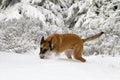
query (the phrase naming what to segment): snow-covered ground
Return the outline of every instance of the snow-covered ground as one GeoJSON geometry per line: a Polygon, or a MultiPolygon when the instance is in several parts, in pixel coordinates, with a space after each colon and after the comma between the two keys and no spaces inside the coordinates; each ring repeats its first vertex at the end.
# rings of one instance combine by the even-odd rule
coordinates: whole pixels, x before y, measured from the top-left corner
{"type": "Polygon", "coordinates": [[[93,56],[85,57],[87,61],[88,62],[83,63],[76,60],[69,60],[63,55],[57,58],[54,56],[49,59],[39,59],[38,53],[36,52],[29,54],[19,54],[3,52],[0,52],[0,80],[120,80],[120,57],[101,56],[93,56]]]}

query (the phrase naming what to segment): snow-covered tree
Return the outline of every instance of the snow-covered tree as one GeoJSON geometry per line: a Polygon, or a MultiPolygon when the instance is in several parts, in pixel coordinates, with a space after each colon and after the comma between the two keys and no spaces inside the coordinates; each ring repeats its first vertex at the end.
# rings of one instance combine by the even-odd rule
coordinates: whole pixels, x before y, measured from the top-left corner
{"type": "Polygon", "coordinates": [[[36,49],[39,45],[40,40],[41,36],[47,36],[53,33],[74,33],[78,35],[83,38],[89,37],[98,33],[103,32],[105,33],[101,36],[101,37],[94,41],[88,42],[85,43],[84,53],[85,55],[98,54],[102,54],[111,55],[116,56],[114,55],[120,54],[120,26],[120,0],[0,0],[0,50],[1,50],[7,51],[6,50],[10,51],[11,50],[19,53],[28,51],[32,49],[36,49]]]}

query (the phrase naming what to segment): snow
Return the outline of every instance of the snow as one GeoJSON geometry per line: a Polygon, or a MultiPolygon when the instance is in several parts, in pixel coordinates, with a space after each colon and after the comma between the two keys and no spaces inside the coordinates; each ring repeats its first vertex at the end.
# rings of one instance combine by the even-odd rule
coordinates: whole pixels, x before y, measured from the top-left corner
{"type": "Polygon", "coordinates": [[[16,4],[14,7],[9,7],[7,10],[1,11],[0,16],[0,21],[5,20],[5,21],[15,19],[20,19],[22,16],[18,13],[18,9],[16,8],[18,8],[16,4]]]}
{"type": "Polygon", "coordinates": [[[67,59],[64,55],[62,55],[58,57],[52,56],[51,58],[47,59],[40,59],[38,55],[38,51],[35,52],[27,54],[18,54],[14,53],[0,52],[0,80],[120,80],[120,57],[101,56],[89,56],[85,57],[87,61],[88,62],[83,63],[79,61],[75,60],[71,60],[67,59]]]}

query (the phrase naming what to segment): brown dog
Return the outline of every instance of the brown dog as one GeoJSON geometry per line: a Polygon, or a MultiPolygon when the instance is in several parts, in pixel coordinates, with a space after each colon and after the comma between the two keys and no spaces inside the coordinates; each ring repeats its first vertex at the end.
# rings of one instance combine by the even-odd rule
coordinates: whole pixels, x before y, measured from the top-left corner
{"type": "Polygon", "coordinates": [[[48,51],[53,51],[57,53],[55,54],[58,54],[64,51],[66,55],[69,59],[72,59],[71,55],[73,54],[74,58],[83,62],[87,61],[83,58],[82,57],[83,47],[83,43],[87,41],[93,40],[99,37],[104,33],[102,32],[94,36],[84,39],[82,39],[78,36],[74,34],[53,34],[47,37],[47,39],[44,39],[44,37],[42,37],[40,47],[40,54],[39,52],[40,58],[44,59],[43,58],[45,57],[45,53],[48,51]]]}

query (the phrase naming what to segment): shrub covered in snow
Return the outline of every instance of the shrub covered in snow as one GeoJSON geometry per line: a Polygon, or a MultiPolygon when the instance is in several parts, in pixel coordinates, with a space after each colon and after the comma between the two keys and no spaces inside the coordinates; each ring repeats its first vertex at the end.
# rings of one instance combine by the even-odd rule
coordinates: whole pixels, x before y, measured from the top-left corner
{"type": "Polygon", "coordinates": [[[40,39],[40,37],[44,34],[45,34],[42,28],[43,28],[43,26],[40,22],[40,21],[36,19],[32,20],[34,19],[31,20],[23,18],[19,19],[21,20],[17,20],[15,19],[11,21],[6,21],[6,23],[2,22],[4,23],[1,22],[2,26],[1,24],[0,35],[0,46],[1,44],[0,49],[3,50],[11,50],[19,53],[24,52],[28,51],[26,50],[32,50],[30,49],[37,48],[35,47],[39,45],[36,43],[39,43],[40,39]]]}

